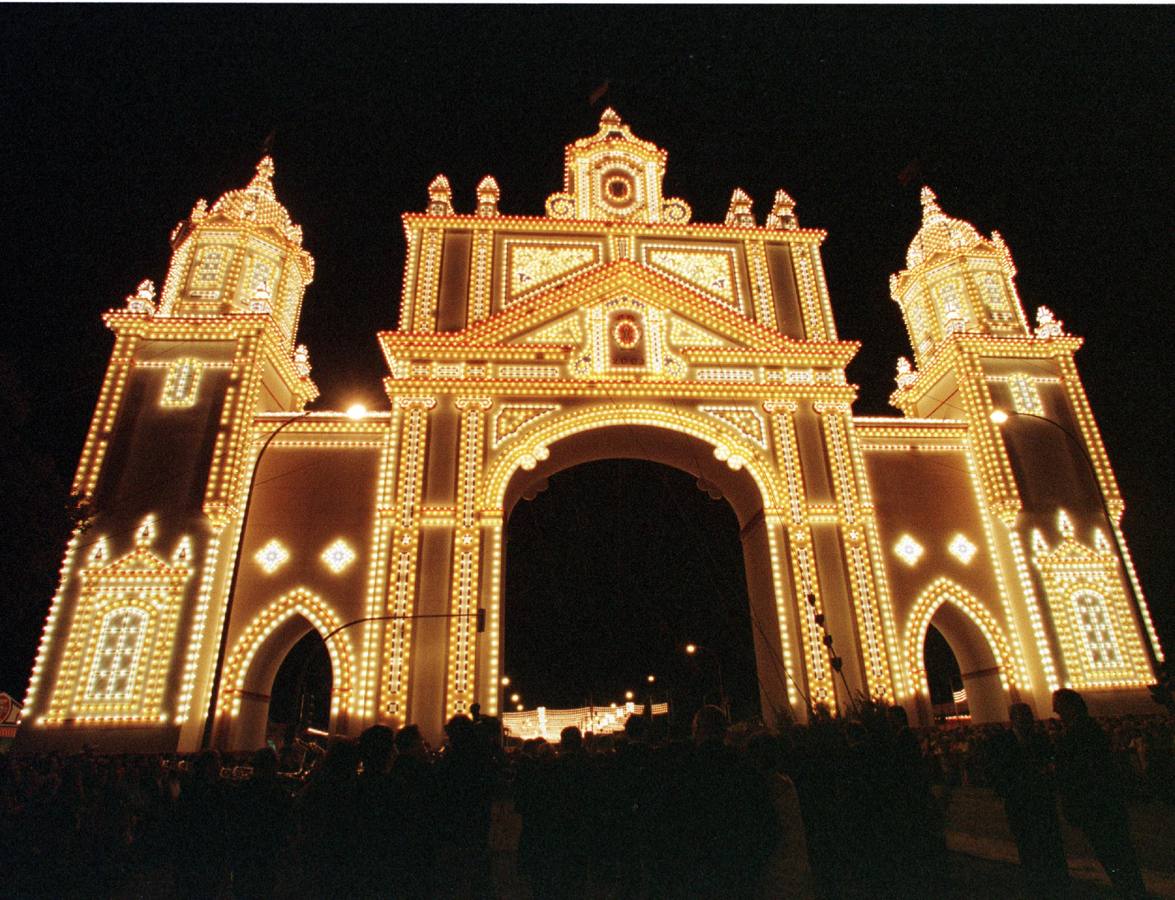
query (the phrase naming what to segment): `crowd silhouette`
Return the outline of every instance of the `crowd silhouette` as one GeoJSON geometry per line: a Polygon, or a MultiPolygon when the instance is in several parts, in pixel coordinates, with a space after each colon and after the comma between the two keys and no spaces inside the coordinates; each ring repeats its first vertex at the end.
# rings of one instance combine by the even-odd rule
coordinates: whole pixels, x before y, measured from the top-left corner
{"type": "Polygon", "coordinates": [[[589,736],[568,727],[555,742],[505,740],[497,718],[457,716],[447,723],[444,745],[434,753],[417,727],[373,726],[356,741],[336,737],[326,749],[302,741],[232,759],[209,750],[192,756],[0,755],[0,842],[8,856],[4,893],[13,896],[285,897],[298,895],[411,898],[518,896],[540,898],[936,897],[944,895],[948,867],[942,812],[931,786],[951,780],[990,785],[1003,800],[1029,896],[1066,896],[1069,884],[1057,810],[1084,832],[1120,895],[1145,895],[1130,839],[1124,796],[1169,781],[1172,750],[1171,722],[1158,717],[1094,721],[1073,691],[1058,691],[1053,700],[1060,721],[1036,722],[1026,705],[1011,708],[1012,725],[911,730],[902,709],[861,702],[851,718],[818,713],[805,726],[729,728],[722,710],[705,706],[694,716],[690,739],[670,739],[662,719],[634,714],[621,735],[589,736]]]}

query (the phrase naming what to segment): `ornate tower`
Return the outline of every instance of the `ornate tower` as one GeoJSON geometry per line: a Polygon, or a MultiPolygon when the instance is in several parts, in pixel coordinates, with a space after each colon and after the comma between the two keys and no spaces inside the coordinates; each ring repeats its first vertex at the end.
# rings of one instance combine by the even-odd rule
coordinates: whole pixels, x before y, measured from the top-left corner
{"type": "Polygon", "coordinates": [[[273,194],[273,162],[266,156],[247,187],[228,192],[209,209],[202,199],[171,234],[172,259],[161,298],[145,280],[122,308],[104,314],[116,341],[72,488],[89,517],[70,539],[27,695],[23,739],[62,746],[77,743],[160,749],[193,746],[206,707],[224,608],[225,586],[243,506],[252,422],[258,412],[299,410],[317,395],[304,349],[293,347],[303,293],[313,274],[313,260],[301,246],[301,232],[273,194]]]}
{"type": "Polygon", "coordinates": [[[922,225],[907,250],[907,268],[891,277],[891,294],[902,310],[914,353],[915,366],[900,357],[893,403],[909,417],[966,421],[987,509],[995,522],[1002,566],[1018,589],[1013,616],[1039,709],[1050,691],[1062,685],[1097,691],[1100,698],[1144,686],[1152,680],[1151,660],[1163,658],[1120,527],[1124,505],[1073,359],[1083,340],[1067,334],[1048,308],[1038,308],[1036,329],[1029,328],[1014,281],[1016,270],[1009,250],[997,231],[987,240],[968,222],[946,216],[930,188],[922,188],[922,225]]]}

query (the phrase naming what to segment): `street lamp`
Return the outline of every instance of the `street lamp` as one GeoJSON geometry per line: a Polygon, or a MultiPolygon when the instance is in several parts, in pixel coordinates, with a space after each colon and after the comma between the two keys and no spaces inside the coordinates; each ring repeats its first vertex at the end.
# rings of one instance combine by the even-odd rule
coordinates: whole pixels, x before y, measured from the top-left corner
{"type": "MultiPolygon", "coordinates": [[[[1126,568],[1126,553],[1113,516],[1108,508],[1095,465],[1086,447],[1070,430],[1059,423],[1047,417],[1035,414],[996,408],[990,413],[990,419],[997,427],[1006,424],[1011,416],[1037,420],[1053,426],[1063,434],[1079,451],[1081,456],[1086,462],[1093,476],[1096,496],[1100,504],[1117,552],[1119,565],[1122,569],[1123,579],[1134,606],[1136,615],[1140,621],[1145,624],[1146,618],[1143,611],[1142,601],[1136,591],[1133,580],[1126,568]]],[[[1157,655],[1151,641],[1149,631],[1144,626],[1142,630],[1146,637],[1145,645],[1153,669],[1157,664],[1157,655]]]]}
{"type": "Polygon", "coordinates": [[[687,643],[684,648],[685,653],[690,656],[695,656],[700,653],[710,657],[714,660],[717,670],[720,699],[720,704],[728,719],[730,715],[729,710],[729,701],[725,693],[722,663],[720,656],[713,651],[692,643],[687,643]]]}
{"type": "Polygon", "coordinates": [[[511,702],[516,703],[520,702],[520,694],[516,693],[512,693],[510,697],[511,702]]]}
{"type": "Polygon", "coordinates": [[[655,683],[656,679],[655,674],[649,674],[646,679],[649,684],[655,683]]]}
{"type": "Polygon", "coordinates": [[[625,697],[626,701],[632,701],[634,697],[634,692],[631,690],[627,690],[625,693],[625,697]]]}

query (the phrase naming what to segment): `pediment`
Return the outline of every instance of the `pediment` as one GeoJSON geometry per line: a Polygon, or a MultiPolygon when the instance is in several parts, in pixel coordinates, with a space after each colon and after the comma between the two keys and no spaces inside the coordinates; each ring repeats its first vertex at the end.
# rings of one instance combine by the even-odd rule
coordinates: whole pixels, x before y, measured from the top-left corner
{"type": "Polygon", "coordinates": [[[139,545],[123,556],[103,566],[90,568],[83,570],[83,578],[101,582],[142,581],[150,581],[154,582],[186,579],[191,573],[191,569],[183,565],[177,565],[164,559],[148,547],[139,545]]]}
{"type": "Polygon", "coordinates": [[[467,343],[483,346],[512,344],[577,346],[584,341],[590,309],[626,300],[655,311],[664,320],[666,341],[676,349],[694,348],[765,351],[783,351],[790,345],[786,338],[731,309],[726,303],[653,269],[628,260],[620,260],[588,271],[518,303],[462,333],[467,343]]]}

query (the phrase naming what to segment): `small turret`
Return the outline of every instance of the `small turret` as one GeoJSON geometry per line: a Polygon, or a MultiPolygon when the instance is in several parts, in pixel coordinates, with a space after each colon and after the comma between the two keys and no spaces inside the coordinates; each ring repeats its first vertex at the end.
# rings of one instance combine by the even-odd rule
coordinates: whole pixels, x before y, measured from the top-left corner
{"type": "Polygon", "coordinates": [[[765,221],[765,227],[778,230],[798,230],[798,221],[795,215],[795,202],[785,190],[779,188],[774,195],[772,208],[765,221]]]}
{"type": "Polygon", "coordinates": [[[476,212],[477,216],[490,217],[499,215],[498,204],[500,197],[500,189],[495,179],[487,174],[477,185],[477,205],[476,212]]]}
{"type": "Polygon", "coordinates": [[[452,192],[450,184],[446,176],[439,173],[428,186],[429,200],[426,214],[436,216],[446,216],[455,214],[452,202],[452,192]]]}
{"type": "Polygon", "coordinates": [[[743,228],[751,228],[756,227],[752,210],[752,198],[741,188],[735,188],[733,192],[725,219],[725,224],[732,227],[743,228]]]}

